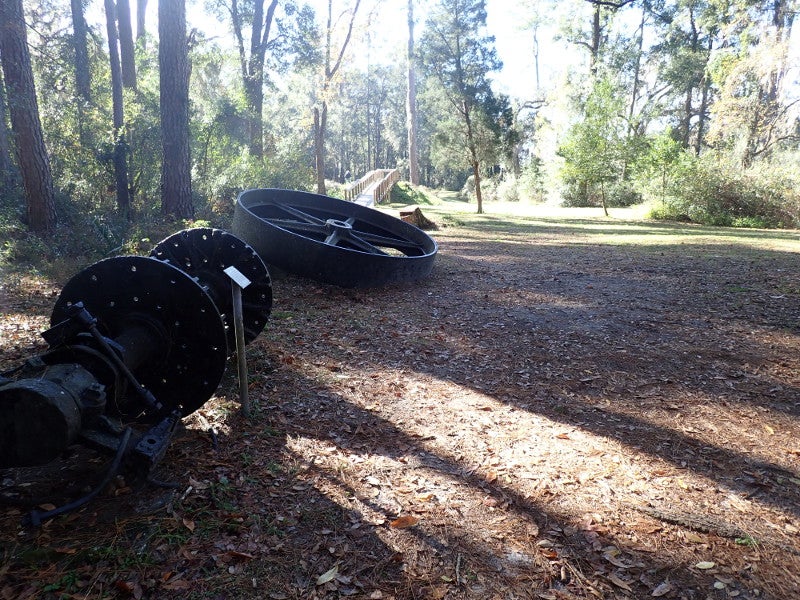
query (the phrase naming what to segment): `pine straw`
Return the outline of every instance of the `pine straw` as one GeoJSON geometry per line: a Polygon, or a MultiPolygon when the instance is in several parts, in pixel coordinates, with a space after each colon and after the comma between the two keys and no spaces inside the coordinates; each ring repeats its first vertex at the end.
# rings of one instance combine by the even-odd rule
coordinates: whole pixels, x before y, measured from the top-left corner
{"type": "MultiPolygon", "coordinates": [[[[2,513],[0,597],[295,598],[771,598],[800,597],[800,490],[798,430],[800,275],[796,267],[797,237],[781,234],[777,250],[748,232],[719,239],[713,231],[654,227],[647,242],[628,243],[619,236],[641,234],[641,226],[601,221],[498,220],[487,217],[436,232],[441,249],[433,275],[417,285],[364,291],[342,290],[290,277],[274,281],[274,312],[266,332],[248,348],[255,416],[243,420],[232,399],[234,381],[228,379],[217,397],[187,419],[187,432],[175,441],[157,476],[180,484],[180,491],[128,490],[124,482],[84,510],[32,532],[19,528],[19,508],[2,513]]],[[[3,317],[4,366],[31,349],[55,287],[42,281],[38,293],[19,285],[8,298],[18,309],[3,317]]]]}

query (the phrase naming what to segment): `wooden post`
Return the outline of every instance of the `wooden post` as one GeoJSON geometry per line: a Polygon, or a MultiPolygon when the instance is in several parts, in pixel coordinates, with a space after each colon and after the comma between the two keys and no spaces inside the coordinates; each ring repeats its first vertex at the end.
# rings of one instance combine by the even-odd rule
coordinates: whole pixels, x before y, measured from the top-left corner
{"type": "Polygon", "coordinates": [[[223,270],[232,279],[232,286],[233,314],[236,348],[238,372],[240,401],[242,412],[245,416],[250,416],[250,409],[248,383],[248,373],[246,359],[243,320],[243,313],[241,291],[251,283],[249,279],[232,266],[223,270]]]}

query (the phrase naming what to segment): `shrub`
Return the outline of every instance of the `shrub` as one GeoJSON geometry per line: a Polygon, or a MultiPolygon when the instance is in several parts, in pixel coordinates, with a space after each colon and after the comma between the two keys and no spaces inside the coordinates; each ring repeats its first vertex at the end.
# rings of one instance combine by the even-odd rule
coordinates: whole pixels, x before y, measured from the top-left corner
{"type": "Polygon", "coordinates": [[[602,195],[605,194],[605,203],[607,207],[628,207],[642,202],[642,196],[629,181],[616,181],[607,183],[602,186],[598,185],[591,186],[585,183],[573,180],[567,182],[565,187],[562,191],[562,205],[568,207],[598,207],[603,205],[602,195]]]}
{"type": "Polygon", "coordinates": [[[547,192],[544,177],[543,161],[537,157],[533,157],[527,165],[522,170],[522,172],[518,178],[518,193],[521,199],[536,203],[540,203],[545,201],[547,192]]]}
{"type": "Polygon", "coordinates": [[[497,200],[503,202],[520,202],[519,184],[519,180],[512,175],[507,175],[497,182],[495,192],[497,200]]]}
{"type": "Polygon", "coordinates": [[[673,177],[663,201],[649,213],[652,218],[679,220],[689,220],[706,225],[771,228],[796,227],[800,224],[800,198],[797,177],[792,171],[761,164],[746,171],[713,155],[708,155],[683,164],[679,177],[673,177]]]}
{"type": "Polygon", "coordinates": [[[419,187],[415,187],[411,184],[407,182],[399,182],[391,189],[390,202],[394,204],[413,205],[432,205],[436,202],[425,192],[425,188],[419,187]]]}

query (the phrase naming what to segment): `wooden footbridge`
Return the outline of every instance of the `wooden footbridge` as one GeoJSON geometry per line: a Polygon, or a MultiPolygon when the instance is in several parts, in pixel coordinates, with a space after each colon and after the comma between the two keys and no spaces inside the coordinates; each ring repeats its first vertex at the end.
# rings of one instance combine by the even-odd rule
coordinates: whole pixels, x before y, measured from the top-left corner
{"type": "Polygon", "coordinates": [[[368,207],[372,207],[388,198],[391,189],[400,178],[400,173],[398,169],[378,169],[369,172],[346,189],[345,188],[344,199],[368,207]]]}

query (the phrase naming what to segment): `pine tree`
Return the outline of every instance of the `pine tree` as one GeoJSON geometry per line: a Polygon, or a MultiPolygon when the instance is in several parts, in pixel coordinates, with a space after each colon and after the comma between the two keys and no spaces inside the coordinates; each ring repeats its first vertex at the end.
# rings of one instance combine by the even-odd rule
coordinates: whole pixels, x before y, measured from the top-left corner
{"type": "Polygon", "coordinates": [[[486,124],[487,108],[496,104],[487,74],[502,67],[494,48],[494,38],[485,34],[486,20],[485,0],[439,0],[431,10],[426,26],[426,31],[420,43],[423,63],[428,73],[435,76],[459,118],[463,128],[463,137],[467,153],[466,159],[471,168],[474,180],[478,214],[483,212],[481,184],[481,159],[482,149],[479,145],[479,129],[481,120],[486,124]]]}

